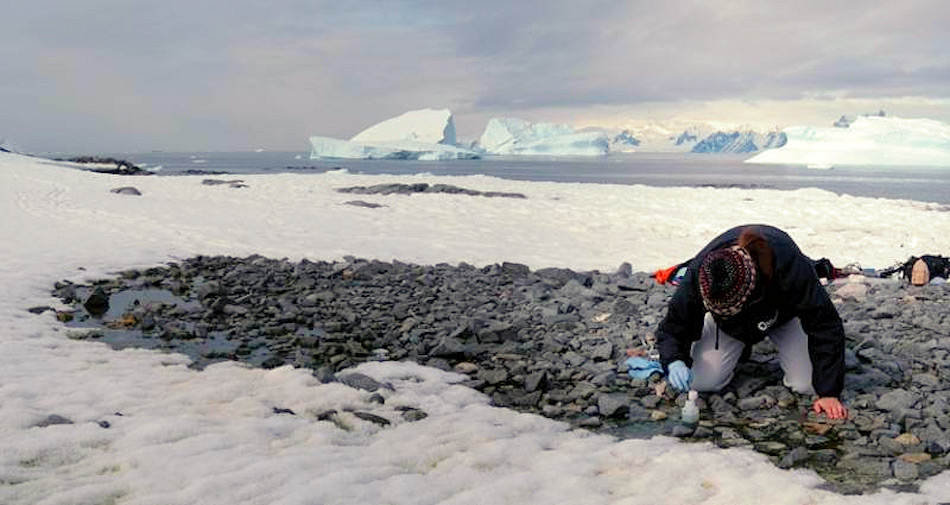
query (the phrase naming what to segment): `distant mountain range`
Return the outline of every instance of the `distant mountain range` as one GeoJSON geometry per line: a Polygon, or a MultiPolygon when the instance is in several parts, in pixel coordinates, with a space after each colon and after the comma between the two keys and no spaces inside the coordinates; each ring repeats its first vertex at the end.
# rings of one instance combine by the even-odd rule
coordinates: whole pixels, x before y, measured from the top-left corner
{"type": "Polygon", "coordinates": [[[660,124],[656,124],[613,132],[610,136],[610,152],[682,152],[705,153],[754,153],[762,150],[783,147],[787,141],[786,135],[777,129],[762,131],[748,127],[728,128],[711,124],[694,124],[677,130],[660,124]]]}

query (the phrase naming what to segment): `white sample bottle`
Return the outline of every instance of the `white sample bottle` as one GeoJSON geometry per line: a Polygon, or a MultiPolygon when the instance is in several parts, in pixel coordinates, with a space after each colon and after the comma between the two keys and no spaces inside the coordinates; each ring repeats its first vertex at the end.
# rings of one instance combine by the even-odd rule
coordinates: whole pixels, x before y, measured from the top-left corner
{"type": "Polygon", "coordinates": [[[694,390],[690,390],[688,393],[687,400],[682,408],[681,415],[681,420],[683,424],[692,426],[697,424],[699,420],[699,408],[697,404],[698,392],[694,390]]]}

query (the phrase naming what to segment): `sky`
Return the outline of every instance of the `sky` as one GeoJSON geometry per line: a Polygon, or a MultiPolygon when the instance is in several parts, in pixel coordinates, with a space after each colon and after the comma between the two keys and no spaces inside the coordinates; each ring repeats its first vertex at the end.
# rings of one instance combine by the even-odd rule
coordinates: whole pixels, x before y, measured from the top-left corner
{"type": "Polygon", "coordinates": [[[892,115],[950,120],[950,4],[942,0],[781,2],[746,0],[677,2],[544,0],[463,2],[455,0],[274,0],[269,2],[189,0],[154,2],[119,0],[4,0],[0,20],[0,138],[30,152],[71,151],[307,150],[309,135],[349,138],[366,127],[409,110],[431,107],[452,109],[461,140],[475,140],[491,117],[512,116],[530,120],[619,127],[645,121],[704,120],[755,125],[831,124],[837,117],[885,110],[892,115]]]}
{"type": "MultiPolygon", "coordinates": [[[[77,170],[39,159],[0,153],[0,302],[0,504],[13,505],[119,504],[124,505],[284,505],[389,503],[403,505],[511,503],[520,504],[730,504],[903,505],[950,502],[950,471],[929,478],[916,493],[841,496],[821,488],[822,479],[808,470],[780,470],[763,455],[747,449],[720,449],[709,443],[683,443],[668,437],[626,441],[575,429],[543,417],[493,407],[483,394],[458,384],[462,376],[403,362],[370,363],[356,369],[394,387],[379,389],[386,402],[339,383],[319,384],[308,370],[283,367],[267,371],[224,362],[199,371],[188,368],[186,356],[139,349],[113,350],[94,340],[73,339],[52,313],[31,314],[28,307],[67,308],[49,292],[57,281],[85,282],[202,254],[340,261],[346,256],[426,264],[465,262],[478,267],[510,260],[537,269],[550,266],[611,272],[627,261],[638,271],[650,271],[690,256],[724,230],[743,223],[768,222],[785,229],[807,255],[830,258],[834,264],[882,268],[913,255],[946,251],[950,222],[945,206],[905,200],[851,197],[811,188],[789,191],[512,181],[484,176],[368,175],[346,173],[242,175],[246,187],[210,186],[193,177],[120,177],[77,170]],[[459,194],[364,195],[360,198],[383,206],[374,209],[344,204],[353,198],[335,188],[394,183],[443,183],[474,190],[522,193],[523,199],[477,197],[459,194]],[[386,428],[355,418],[351,410],[367,411],[392,421],[386,428]],[[401,419],[399,407],[421,408],[429,417],[414,423],[401,419]],[[334,408],[350,432],[317,417],[334,408]],[[37,427],[49,415],[64,416],[74,424],[37,427]],[[110,189],[132,184],[141,196],[113,194],[110,189]],[[275,414],[274,407],[291,409],[296,415],[275,414]],[[687,198],[691,205],[669,205],[687,198]]],[[[851,278],[843,282],[889,282],[851,278]]]]}

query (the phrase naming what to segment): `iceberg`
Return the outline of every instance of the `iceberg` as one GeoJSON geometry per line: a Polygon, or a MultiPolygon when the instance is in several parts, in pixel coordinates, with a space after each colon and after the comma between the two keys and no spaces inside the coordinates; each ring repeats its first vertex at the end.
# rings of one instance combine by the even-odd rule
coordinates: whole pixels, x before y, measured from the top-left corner
{"type": "Polygon", "coordinates": [[[609,140],[607,134],[601,130],[579,132],[569,125],[545,123],[533,123],[515,118],[492,118],[488,123],[484,132],[478,142],[478,146],[488,154],[499,155],[542,155],[565,156],[597,156],[606,155],[609,150],[609,140]]]}
{"type": "Polygon", "coordinates": [[[456,144],[456,132],[452,113],[447,109],[422,109],[410,111],[367,128],[350,139],[352,141],[366,143],[388,143],[396,141],[407,141],[431,144],[456,144]]]}
{"type": "Polygon", "coordinates": [[[787,142],[783,147],[766,151],[746,160],[746,163],[779,164],[795,164],[824,168],[847,165],[882,166],[950,166],[950,125],[932,119],[907,119],[892,117],[864,116],[858,118],[847,127],[819,127],[801,126],[785,128],[787,142]]]}
{"type": "Polygon", "coordinates": [[[309,137],[311,145],[311,159],[388,159],[433,161],[438,160],[479,159],[478,152],[456,147],[456,134],[453,116],[449,110],[421,109],[423,110],[410,111],[367,128],[349,140],[318,136],[309,137]]]}
{"type": "Polygon", "coordinates": [[[377,159],[430,161],[466,159],[476,159],[480,156],[473,151],[443,144],[433,144],[409,141],[372,143],[342,140],[327,137],[313,136],[309,138],[311,145],[311,159],[377,159]]]}

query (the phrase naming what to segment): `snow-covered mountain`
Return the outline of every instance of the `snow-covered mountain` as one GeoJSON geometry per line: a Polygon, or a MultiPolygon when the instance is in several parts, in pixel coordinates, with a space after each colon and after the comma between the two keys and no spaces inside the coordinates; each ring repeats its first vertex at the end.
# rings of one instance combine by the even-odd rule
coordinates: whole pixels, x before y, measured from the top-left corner
{"type": "Polygon", "coordinates": [[[611,152],[683,152],[706,153],[749,153],[779,147],[785,143],[785,135],[776,129],[761,130],[746,126],[738,126],[713,123],[672,124],[660,123],[649,123],[638,126],[625,128],[621,130],[607,130],[611,139],[610,148],[611,152]]]}
{"type": "Polygon", "coordinates": [[[775,131],[763,133],[748,130],[744,131],[733,131],[728,133],[720,131],[710,135],[695,145],[691,151],[695,153],[753,153],[761,150],[777,148],[786,144],[787,138],[784,133],[775,131]]]}
{"type": "Polygon", "coordinates": [[[846,128],[801,126],[786,128],[787,142],[783,147],[763,152],[745,161],[753,163],[798,164],[826,168],[838,165],[857,165],[950,166],[950,124],[928,119],[906,119],[882,116],[860,116],[846,128]]]}

